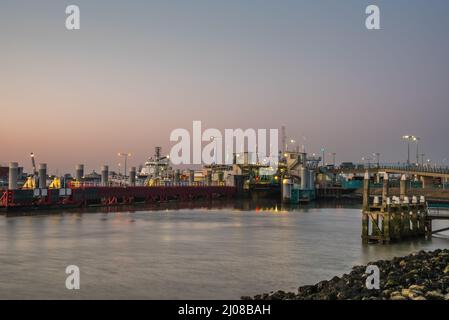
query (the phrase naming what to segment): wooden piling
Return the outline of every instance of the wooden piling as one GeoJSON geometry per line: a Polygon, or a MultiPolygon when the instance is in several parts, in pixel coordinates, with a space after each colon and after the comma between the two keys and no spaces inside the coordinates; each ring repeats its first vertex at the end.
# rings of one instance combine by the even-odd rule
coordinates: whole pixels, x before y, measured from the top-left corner
{"type": "Polygon", "coordinates": [[[368,171],[367,170],[364,177],[363,188],[363,210],[368,211],[369,209],[370,188],[370,176],[368,171]]]}
{"type": "Polygon", "coordinates": [[[388,174],[384,175],[383,183],[382,198],[381,204],[377,201],[371,205],[370,202],[369,173],[365,173],[363,196],[362,223],[362,239],[364,243],[376,242],[377,243],[388,243],[391,241],[400,241],[410,237],[423,236],[431,234],[431,224],[427,218],[427,207],[425,202],[418,202],[415,196],[411,202],[408,196],[408,179],[405,175],[401,178],[400,193],[400,200],[391,202],[389,196],[389,181],[388,174]]]}
{"type": "Polygon", "coordinates": [[[384,208],[387,204],[387,200],[389,197],[389,177],[388,173],[384,173],[383,180],[382,198],[382,204],[384,208]]]}
{"type": "Polygon", "coordinates": [[[401,177],[400,184],[400,199],[403,200],[408,194],[408,185],[409,183],[408,178],[404,173],[401,177]]]}

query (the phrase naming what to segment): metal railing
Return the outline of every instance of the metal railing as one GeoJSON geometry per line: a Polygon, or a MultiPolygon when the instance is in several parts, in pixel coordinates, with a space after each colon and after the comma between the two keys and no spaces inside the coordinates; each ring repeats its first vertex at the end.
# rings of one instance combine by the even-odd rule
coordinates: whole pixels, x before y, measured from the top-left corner
{"type": "Polygon", "coordinates": [[[429,206],[428,209],[428,215],[429,215],[433,217],[440,217],[449,218],[449,207],[439,206],[429,206]]]}
{"type": "MultiPolygon", "coordinates": [[[[188,181],[181,181],[177,182],[169,181],[155,181],[150,185],[148,185],[143,182],[136,182],[135,186],[146,187],[189,187],[193,186],[197,187],[218,186],[230,186],[224,181],[213,181],[209,183],[205,181],[198,181],[191,183],[188,181]]],[[[98,182],[87,182],[71,181],[67,183],[67,188],[75,188],[98,187],[105,187],[104,183],[98,182]]],[[[112,182],[108,182],[107,187],[128,187],[130,186],[129,182],[127,183],[120,184],[112,182]]]]}
{"type": "Polygon", "coordinates": [[[408,164],[378,164],[373,163],[369,164],[354,164],[354,167],[339,167],[336,169],[345,170],[352,170],[357,169],[361,170],[372,169],[376,169],[383,170],[381,169],[392,170],[396,170],[416,172],[436,173],[449,174],[449,166],[424,165],[408,164]]]}

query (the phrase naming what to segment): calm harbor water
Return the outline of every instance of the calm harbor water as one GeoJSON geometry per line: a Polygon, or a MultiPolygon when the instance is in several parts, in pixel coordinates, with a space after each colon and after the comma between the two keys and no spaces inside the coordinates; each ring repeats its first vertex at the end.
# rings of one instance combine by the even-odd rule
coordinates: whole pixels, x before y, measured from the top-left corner
{"type": "Polygon", "coordinates": [[[43,214],[0,216],[0,298],[53,299],[79,298],[91,299],[237,299],[244,295],[251,295],[274,290],[296,290],[299,285],[310,284],[349,272],[353,265],[380,259],[386,259],[423,249],[449,248],[449,240],[441,237],[386,246],[363,246],[360,239],[360,209],[351,205],[298,208],[286,208],[270,203],[259,205],[241,202],[212,204],[196,207],[168,207],[157,210],[142,208],[111,210],[102,209],[86,211],[47,212],[43,214]],[[76,264],[81,270],[81,290],[67,290],[65,286],[65,267],[76,264]]]}

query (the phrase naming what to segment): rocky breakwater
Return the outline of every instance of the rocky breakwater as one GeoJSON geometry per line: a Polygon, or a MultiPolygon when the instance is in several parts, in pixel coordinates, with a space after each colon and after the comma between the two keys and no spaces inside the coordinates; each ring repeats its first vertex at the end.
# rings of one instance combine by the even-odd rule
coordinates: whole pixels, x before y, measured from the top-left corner
{"type": "Polygon", "coordinates": [[[316,284],[299,287],[298,292],[288,292],[280,291],[267,293],[250,297],[242,297],[242,299],[269,300],[366,300],[449,300],[449,249],[439,250],[429,252],[422,251],[403,257],[397,257],[391,260],[381,260],[369,263],[365,266],[355,266],[349,274],[323,281],[316,284]],[[376,265],[379,270],[379,289],[368,289],[366,283],[370,274],[366,273],[368,265],[376,265]]]}

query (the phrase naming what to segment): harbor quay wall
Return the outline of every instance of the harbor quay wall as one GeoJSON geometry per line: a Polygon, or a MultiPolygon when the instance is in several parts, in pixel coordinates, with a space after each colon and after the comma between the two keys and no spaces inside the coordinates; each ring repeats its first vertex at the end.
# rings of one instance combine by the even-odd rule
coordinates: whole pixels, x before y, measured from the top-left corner
{"type": "Polygon", "coordinates": [[[85,187],[69,189],[46,189],[24,190],[6,190],[0,191],[0,208],[25,208],[23,207],[45,208],[49,206],[77,206],[104,205],[131,204],[135,202],[163,202],[172,200],[187,201],[198,199],[226,197],[233,197],[236,192],[235,187],[229,186],[166,186],[144,187],[85,187]]]}

